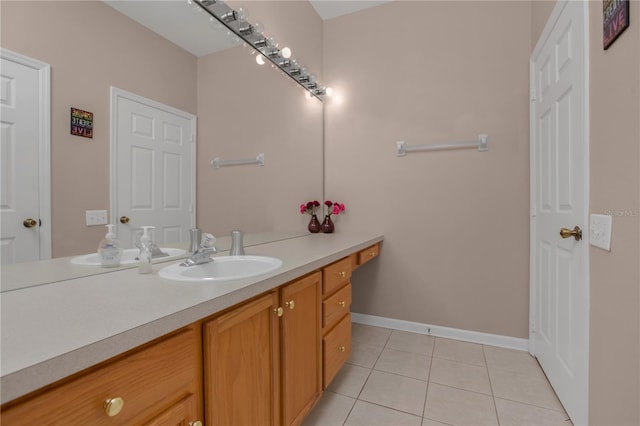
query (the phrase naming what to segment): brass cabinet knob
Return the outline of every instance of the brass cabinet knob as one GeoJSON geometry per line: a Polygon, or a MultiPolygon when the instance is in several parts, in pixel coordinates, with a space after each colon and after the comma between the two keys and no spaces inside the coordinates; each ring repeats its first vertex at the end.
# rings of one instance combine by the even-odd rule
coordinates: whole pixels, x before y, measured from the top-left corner
{"type": "Polygon", "coordinates": [[[104,405],[104,410],[107,415],[111,417],[118,415],[122,409],[124,404],[124,400],[120,397],[116,397],[114,398],[110,398],[105,400],[104,405]]]}
{"type": "Polygon", "coordinates": [[[346,302],[345,301],[342,301],[338,302],[338,304],[339,305],[344,308],[346,306],[346,302]]]}
{"type": "Polygon", "coordinates": [[[283,308],[281,307],[277,307],[279,308],[274,308],[274,315],[275,313],[278,317],[282,317],[284,312],[283,308]]]}
{"type": "Polygon", "coordinates": [[[38,223],[37,221],[31,218],[28,218],[23,221],[23,226],[27,228],[31,228],[35,227],[38,223]]]}
{"type": "Polygon", "coordinates": [[[121,218],[120,216],[120,221],[122,224],[126,224],[129,223],[130,219],[126,216],[122,216],[121,218]]]}
{"type": "Polygon", "coordinates": [[[289,309],[293,310],[295,307],[295,301],[291,300],[292,301],[287,301],[285,304],[285,306],[289,307],[289,309]]]}
{"type": "Polygon", "coordinates": [[[338,275],[343,278],[346,277],[346,272],[342,271],[341,271],[337,273],[339,274],[338,275]]]}
{"type": "Polygon", "coordinates": [[[189,426],[203,426],[203,425],[202,421],[196,420],[198,421],[189,422],[188,425],[189,426]]]}
{"type": "Polygon", "coordinates": [[[344,346],[339,346],[338,349],[338,351],[344,353],[346,351],[346,347],[344,346]]]}
{"type": "Polygon", "coordinates": [[[577,226],[575,226],[573,230],[570,230],[566,228],[561,228],[560,232],[560,236],[565,239],[573,236],[574,237],[576,241],[580,241],[582,238],[582,230],[577,226]]]}

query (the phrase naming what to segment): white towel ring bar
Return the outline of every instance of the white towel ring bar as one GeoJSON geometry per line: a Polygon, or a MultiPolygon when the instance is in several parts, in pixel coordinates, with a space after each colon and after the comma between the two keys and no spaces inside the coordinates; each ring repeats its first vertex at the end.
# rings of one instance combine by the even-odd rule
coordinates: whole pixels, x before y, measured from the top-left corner
{"type": "Polygon", "coordinates": [[[408,153],[412,152],[427,151],[450,149],[477,148],[479,152],[489,151],[488,150],[489,135],[483,134],[479,135],[477,140],[460,142],[441,143],[417,145],[412,145],[410,146],[406,145],[404,141],[398,141],[396,155],[399,157],[404,157],[408,153]]]}
{"type": "Polygon", "coordinates": [[[265,162],[263,153],[261,153],[255,158],[246,159],[230,160],[222,160],[218,157],[214,158],[211,162],[211,164],[214,168],[218,168],[227,166],[246,165],[253,165],[264,166],[265,162]]]}

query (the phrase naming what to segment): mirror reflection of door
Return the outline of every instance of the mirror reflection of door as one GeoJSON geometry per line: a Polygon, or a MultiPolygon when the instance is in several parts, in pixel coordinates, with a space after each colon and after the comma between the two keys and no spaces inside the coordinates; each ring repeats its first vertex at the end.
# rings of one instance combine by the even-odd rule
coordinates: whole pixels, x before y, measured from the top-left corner
{"type": "Polygon", "coordinates": [[[49,149],[50,93],[49,89],[50,69],[49,65],[2,48],[0,52],[1,61],[0,94],[1,115],[0,136],[1,151],[0,156],[0,199],[1,231],[0,240],[2,264],[47,259],[51,257],[50,198],[50,160],[49,149]]]}
{"type": "Polygon", "coordinates": [[[195,148],[196,116],[131,93],[112,87],[111,170],[111,223],[116,223],[118,238],[126,248],[134,247],[141,226],[154,226],[153,241],[158,244],[169,244],[187,241],[189,237],[188,230],[195,227],[195,148]]]}

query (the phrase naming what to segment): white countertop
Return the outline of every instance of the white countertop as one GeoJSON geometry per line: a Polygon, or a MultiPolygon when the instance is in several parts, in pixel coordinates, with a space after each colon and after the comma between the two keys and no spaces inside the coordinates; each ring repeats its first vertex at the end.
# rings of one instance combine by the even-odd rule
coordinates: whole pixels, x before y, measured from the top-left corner
{"type": "Polygon", "coordinates": [[[174,262],[153,265],[153,274],[141,275],[136,268],[120,270],[29,287],[0,293],[1,315],[0,382],[1,402],[7,402],[91,366],[279,286],[382,240],[382,234],[354,234],[341,232],[333,234],[318,234],[286,239],[245,248],[246,254],[277,257],[283,260],[283,266],[275,272],[258,277],[215,284],[171,281],[160,278],[157,272],[163,267],[174,262]]]}

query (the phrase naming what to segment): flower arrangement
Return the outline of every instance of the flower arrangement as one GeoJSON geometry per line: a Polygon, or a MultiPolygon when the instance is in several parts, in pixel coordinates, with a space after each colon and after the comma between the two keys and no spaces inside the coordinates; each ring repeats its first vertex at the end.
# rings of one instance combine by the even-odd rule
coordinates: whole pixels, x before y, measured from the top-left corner
{"type": "Polygon", "coordinates": [[[317,209],[320,205],[320,204],[317,200],[315,201],[310,201],[306,203],[301,204],[299,208],[301,214],[304,214],[315,215],[317,209]]]}
{"type": "Polygon", "coordinates": [[[345,206],[344,204],[327,200],[325,203],[324,203],[327,209],[327,215],[329,216],[334,215],[338,215],[344,212],[345,212],[345,206]]]}

